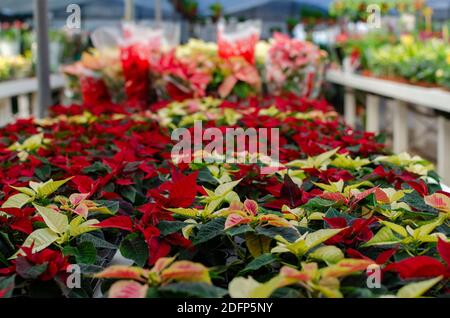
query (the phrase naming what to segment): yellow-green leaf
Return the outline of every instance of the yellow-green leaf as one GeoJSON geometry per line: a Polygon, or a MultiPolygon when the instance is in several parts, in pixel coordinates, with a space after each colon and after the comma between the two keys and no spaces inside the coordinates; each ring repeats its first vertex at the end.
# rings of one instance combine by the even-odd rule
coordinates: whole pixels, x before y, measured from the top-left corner
{"type": "Polygon", "coordinates": [[[39,186],[36,192],[39,197],[45,198],[47,197],[58,190],[59,188],[72,179],[73,178],[68,178],[63,180],[57,181],[50,180],[39,186]]]}
{"type": "Polygon", "coordinates": [[[230,182],[219,185],[215,191],[215,195],[218,196],[224,196],[229,192],[233,190],[241,181],[242,180],[238,180],[236,181],[230,182]]]}
{"type": "Polygon", "coordinates": [[[18,191],[31,197],[35,196],[36,194],[32,189],[25,187],[19,187],[9,186],[12,188],[18,191]]]}
{"type": "Polygon", "coordinates": [[[246,244],[249,251],[254,258],[256,258],[263,254],[268,253],[270,250],[270,244],[272,240],[270,238],[263,236],[258,235],[251,233],[247,233],[245,237],[246,239],[246,244]]]}
{"type": "Polygon", "coordinates": [[[197,209],[183,208],[176,208],[172,209],[166,209],[169,211],[174,213],[178,215],[184,216],[190,218],[194,218],[198,217],[200,213],[197,209]]]}
{"type": "Polygon", "coordinates": [[[371,240],[370,240],[361,246],[365,247],[372,246],[385,245],[389,245],[398,243],[402,241],[396,237],[390,228],[386,226],[379,230],[377,234],[373,236],[371,240]]]}
{"type": "Polygon", "coordinates": [[[306,237],[306,246],[310,249],[326,241],[334,236],[340,232],[344,230],[345,229],[324,229],[311,233],[309,233],[306,237]]]}
{"type": "Polygon", "coordinates": [[[420,239],[422,236],[426,236],[433,232],[438,226],[442,225],[445,220],[442,218],[438,218],[436,221],[423,225],[415,230],[414,233],[414,237],[420,239]]]}
{"type": "Polygon", "coordinates": [[[36,209],[41,216],[43,217],[44,221],[48,227],[56,233],[62,234],[67,231],[69,224],[67,216],[61,213],[56,212],[53,210],[49,208],[40,206],[36,204],[33,204],[36,209]]]}
{"type": "Polygon", "coordinates": [[[69,228],[69,232],[71,237],[76,237],[85,233],[86,233],[98,230],[98,228],[93,226],[99,223],[99,221],[95,219],[92,220],[89,220],[81,224],[74,223],[73,225],[71,221],[71,223],[69,228]]]}
{"type": "Polygon", "coordinates": [[[398,291],[397,296],[397,297],[404,298],[417,298],[421,296],[425,293],[436,284],[444,277],[440,276],[435,278],[420,282],[412,283],[409,284],[403,287],[398,291]]]}
{"type": "Polygon", "coordinates": [[[251,277],[246,278],[242,277],[238,277],[233,279],[229,285],[229,293],[232,298],[266,298],[270,297],[275,290],[283,286],[284,278],[280,276],[276,276],[266,283],[263,284],[258,282],[251,277]]]}
{"type": "Polygon", "coordinates": [[[9,198],[8,199],[2,206],[2,208],[19,208],[19,209],[26,205],[33,198],[23,193],[19,193],[19,194],[14,195],[9,198]]]}
{"type": "MultiPolygon", "coordinates": [[[[58,235],[50,229],[46,228],[47,229],[39,229],[30,234],[25,241],[22,246],[25,247],[29,247],[33,246],[32,253],[36,253],[43,250],[49,246],[53,243],[58,239],[58,235]]],[[[23,250],[19,250],[12,258],[16,258],[17,256],[23,250]]]]}
{"type": "Polygon", "coordinates": [[[342,251],[338,248],[335,246],[323,246],[310,253],[309,256],[310,257],[314,259],[321,260],[327,263],[328,264],[334,264],[338,262],[343,259],[344,259],[344,255],[342,251]]]}
{"type": "Polygon", "coordinates": [[[409,235],[408,234],[405,228],[397,224],[391,222],[385,221],[380,221],[380,223],[381,223],[395,232],[399,234],[403,237],[405,238],[409,235]]]}

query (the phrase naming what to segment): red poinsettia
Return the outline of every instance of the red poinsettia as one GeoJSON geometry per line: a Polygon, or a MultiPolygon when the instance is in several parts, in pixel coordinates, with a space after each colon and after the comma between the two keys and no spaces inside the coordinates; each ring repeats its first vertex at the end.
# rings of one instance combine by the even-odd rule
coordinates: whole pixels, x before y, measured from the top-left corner
{"type": "Polygon", "coordinates": [[[444,263],[430,256],[417,256],[405,259],[391,264],[386,267],[385,271],[397,272],[403,279],[417,278],[434,277],[444,275],[445,277],[450,278],[450,243],[449,243],[439,238],[437,245],[438,252],[444,263]]]}
{"type": "Polygon", "coordinates": [[[0,269],[0,275],[4,275],[8,276],[16,273],[20,276],[26,279],[34,278],[42,281],[48,281],[53,279],[57,276],[64,278],[67,273],[67,269],[70,264],[67,257],[64,257],[61,252],[49,249],[49,248],[43,250],[37,253],[32,253],[33,247],[22,247],[23,253],[14,260],[12,262],[12,266],[5,269],[0,269]],[[40,266],[38,276],[34,277],[32,267],[40,266]]]}
{"type": "Polygon", "coordinates": [[[355,219],[349,222],[345,218],[341,217],[336,217],[334,218],[324,218],[324,220],[331,228],[336,229],[345,229],[339,233],[332,238],[327,241],[326,240],[326,244],[333,245],[339,244],[343,244],[347,246],[351,246],[355,247],[362,243],[369,241],[373,237],[373,233],[369,226],[377,222],[377,219],[373,217],[368,219],[355,219]]]}

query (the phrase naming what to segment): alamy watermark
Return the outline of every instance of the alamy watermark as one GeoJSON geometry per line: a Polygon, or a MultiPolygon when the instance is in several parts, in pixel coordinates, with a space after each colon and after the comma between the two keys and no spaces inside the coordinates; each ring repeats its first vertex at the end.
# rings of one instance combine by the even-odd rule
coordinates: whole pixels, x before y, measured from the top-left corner
{"type": "Polygon", "coordinates": [[[172,148],[172,160],[176,163],[218,163],[241,164],[253,164],[262,163],[261,174],[270,174],[277,170],[280,166],[279,159],[280,149],[279,128],[227,128],[223,129],[215,128],[209,128],[203,129],[203,123],[200,121],[195,121],[193,129],[179,128],[173,131],[171,140],[179,142],[172,148]]]}
{"type": "Polygon", "coordinates": [[[70,289],[80,289],[81,287],[81,270],[80,266],[75,264],[72,264],[67,267],[66,271],[69,275],[67,277],[66,282],[66,286],[70,289]]]}
{"type": "Polygon", "coordinates": [[[68,15],[66,22],[66,27],[69,29],[74,29],[78,30],[81,29],[81,7],[77,4],[69,4],[66,9],[66,13],[69,13],[69,17],[68,15]]]}
{"type": "Polygon", "coordinates": [[[372,264],[367,267],[366,271],[367,277],[366,284],[369,289],[380,289],[381,285],[382,273],[380,265],[376,264],[372,264]]]}
{"type": "Polygon", "coordinates": [[[379,5],[377,4],[369,4],[367,7],[367,11],[368,15],[367,22],[368,27],[372,29],[377,29],[381,28],[381,9],[379,5]]]}

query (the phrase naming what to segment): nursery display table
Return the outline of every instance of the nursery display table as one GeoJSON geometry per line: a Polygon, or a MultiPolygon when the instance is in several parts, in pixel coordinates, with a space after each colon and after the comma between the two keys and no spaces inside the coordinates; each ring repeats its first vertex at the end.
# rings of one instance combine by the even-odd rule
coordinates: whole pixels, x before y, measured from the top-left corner
{"type": "MultiPolygon", "coordinates": [[[[14,121],[14,117],[22,118],[26,118],[37,114],[37,110],[36,103],[38,87],[38,82],[37,78],[24,78],[26,79],[9,80],[11,81],[0,82],[0,126],[3,126],[14,121]],[[18,98],[18,113],[14,114],[12,107],[11,98],[16,97],[18,98]]],[[[50,78],[51,90],[63,90],[65,86],[65,79],[63,75],[59,74],[53,74],[50,78]]]]}
{"type": "Polygon", "coordinates": [[[379,132],[380,122],[380,97],[388,99],[388,104],[392,107],[393,113],[393,136],[394,152],[398,152],[408,151],[408,123],[406,119],[408,115],[408,104],[423,106],[437,111],[438,115],[438,171],[448,185],[450,182],[450,162],[448,158],[450,151],[450,92],[437,88],[427,88],[403,83],[399,83],[383,79],[374,78],[334,69],[330,69],[327,73],[326,78],[328,82],[344,86],[346,88],[344,108],[345,118],[348,124],[354,126],[356,118],[356,101],[354,91],[357,90],[367,93],[366,105],[367,117],[367,131],[379,132]]]}

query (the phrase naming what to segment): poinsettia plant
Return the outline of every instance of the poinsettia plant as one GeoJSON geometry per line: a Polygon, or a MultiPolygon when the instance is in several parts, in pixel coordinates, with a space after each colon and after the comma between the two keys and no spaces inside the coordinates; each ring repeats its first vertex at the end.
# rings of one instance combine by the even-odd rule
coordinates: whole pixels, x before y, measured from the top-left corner
{"type": "MultiPolygon", "coordinates": [[[[418,156],[389,153],[376,135],[349,128],[327,102],[290,95],[255,97],[234,101],[208,97],[174,101],[163,101],[151,105],[101,104],[52,108],[52,117],[39,120],[20,120],[0,130],[0,297],[51,295],[61,297],[92,297],[99,279],[106,297],[398,297],[443,296],[448,292],[449,194],[443,190],[433,165],[418,156]],[[176,128],[185,128],[192,133],[197,120],[202,120],[204,126],[222,132],[229,128],[279,128],[279,167],[262,174],[268,163],[262,156],[253,162],[183,161],[172,160],[173,141],[171,135],[176,128]],[[367,287],[368,268],[380,271],[380,289],[367,287]],[[109,267],[112,256],[118,252],[129,261],[130,266],[109,267]],[[68,280],[75,264],[81,276],[80,288],[71,288],[68,280]]],[[[247,157],[255,154],[245,148],[247,157]]]]}

